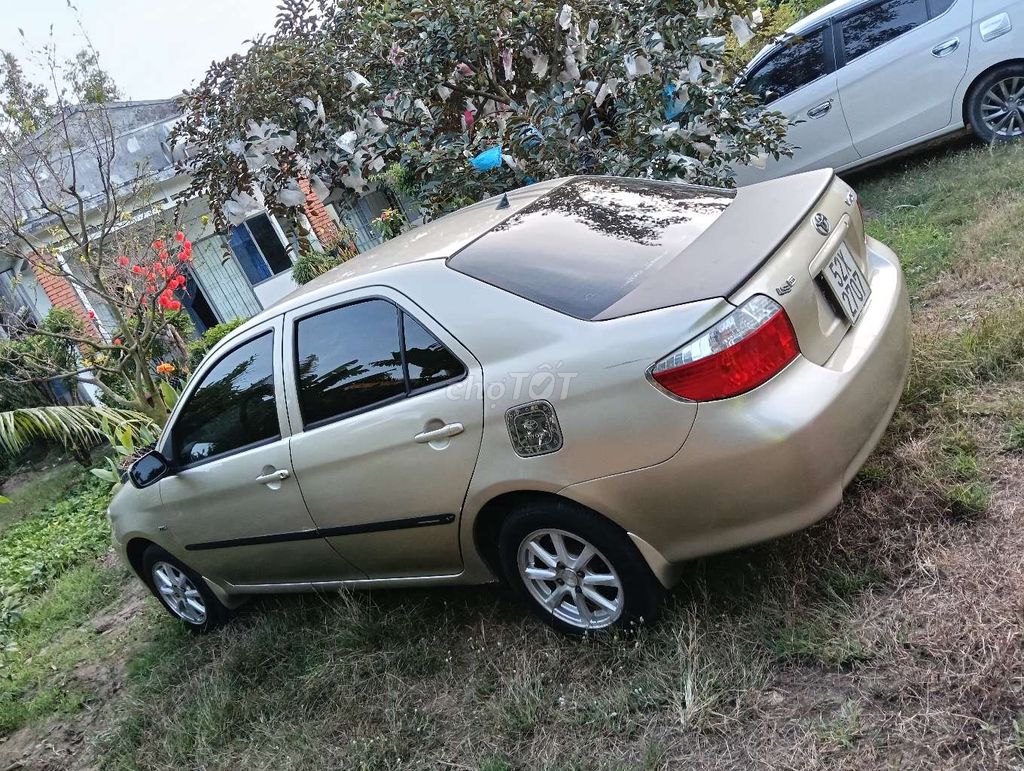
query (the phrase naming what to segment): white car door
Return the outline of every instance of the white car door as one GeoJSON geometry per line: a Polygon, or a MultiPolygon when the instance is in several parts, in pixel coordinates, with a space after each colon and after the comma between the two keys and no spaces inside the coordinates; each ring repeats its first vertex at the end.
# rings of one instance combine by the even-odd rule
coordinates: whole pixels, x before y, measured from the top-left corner
{"type": "Polygon", "coordinates": [[[954,112],[953,98],[966,71],[970,47],[972,0],[883,0],[867,4],[835,18],[839,91],[855,147],[864,158],[871,157],[941,132],[960,119],[954,112]]]}
{"type": "Polygon", "coordinates": [[[777,45],[775,50],[753,64],[745,78],[747,88],[763,98],[768,109],[782,112],[792,123],[787,134],[787,141],[793,148],[793,156],[768,160],[765,169],[748,166],[735,169],[737,182],[742,185],[799,172],[829,167],[838,168],[854,162],[860,157],[853,146],[839,97],[833,62],[831,27],[827,25],[795,36],[777,45]]]}

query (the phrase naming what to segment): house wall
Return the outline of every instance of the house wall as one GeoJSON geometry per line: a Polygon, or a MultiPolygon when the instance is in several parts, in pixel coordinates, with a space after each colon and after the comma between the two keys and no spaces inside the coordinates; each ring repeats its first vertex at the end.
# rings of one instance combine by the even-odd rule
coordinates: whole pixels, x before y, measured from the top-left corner
{"type": "MultiPolygon", "coordinates": [[[[50,272],[37,263],[33,267],[33,271],[39,284],[42,288],[52,306],[73,311],[81,318],[86,325],[86,329],[95,334],[96,326],[93,320],[89,316],[88,310],[80,298],[74,287],[64,276],[50,272]]],[[[45,260],[52,261],[48,256],[45,260]]]]}

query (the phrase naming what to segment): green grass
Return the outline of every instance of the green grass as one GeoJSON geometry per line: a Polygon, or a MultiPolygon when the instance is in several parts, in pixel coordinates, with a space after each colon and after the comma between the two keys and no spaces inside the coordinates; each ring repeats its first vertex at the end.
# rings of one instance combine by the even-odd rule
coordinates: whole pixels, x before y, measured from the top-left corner
{"type": "Polygon", "coordinates": [[[10,503],[0,505],[0,534],[9,525],[41,511],[61,500],[67,493],[85,480],[89,472],[79,464],[72,462],[64,462],[42,472],[31,474],[24,483],[9,491],[0,488],[0,492],[10,499],[10,503]]]}
{"type": "Polygon", "coordinates": [[[123,571],[104,568],[98,562],[90,561],[64,573],[44,595],[26,605],[20,622],[9,635],[3,659],[4,678],[0,678],[0,734],[7,733],[29,722],[58,714],[73,714],[89,701],[95,691],[89,683],[78,682],[72,673],[78,664],[100,661],[115,656],[119,650],[105,645],[92,628],[81,627],[91,614],[118,601],[125,576],[123,571]]]}
{"type": "MultiPolygon", "coordinates": [[[[883,168],[863,172],[852,179],[870,216],[867,228],[869,234],[890,246],[900,256],[911,287],[916,290],[955,263],[962,246],[962,235],[996,202],[1021,196],[1021,180],[1024,173],[1024,150],[1019,143],[983,149],[971,141],[892,163],[883,168]]],[[[1013,228],[1015,223],[1010,219],[1003,226],[1013,228]]]]}

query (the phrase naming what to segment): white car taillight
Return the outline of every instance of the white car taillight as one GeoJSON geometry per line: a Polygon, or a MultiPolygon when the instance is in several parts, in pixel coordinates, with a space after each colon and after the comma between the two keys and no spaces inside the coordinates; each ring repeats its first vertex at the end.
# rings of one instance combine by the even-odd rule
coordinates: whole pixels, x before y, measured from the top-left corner
{"type": "Polygon", "coordinates": [[[783,308],[767,296],[756,295],[709,329],[656,363],[650,371],[650,377],[672,394],[695,401],[717,400],[739,395],[764,383],[788,365],[800,353],[795,332],[783,308]]]}

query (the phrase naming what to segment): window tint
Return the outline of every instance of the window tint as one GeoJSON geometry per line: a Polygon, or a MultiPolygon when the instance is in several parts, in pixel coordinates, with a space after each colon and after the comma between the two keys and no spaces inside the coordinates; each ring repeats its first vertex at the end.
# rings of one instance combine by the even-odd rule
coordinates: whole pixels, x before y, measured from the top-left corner
{"type": "Polygon", "coordinates": [[[757,68],[747,81],[747,89],[763,98],[767,103],[784,96],[825,74],[827,70],[824,41],[824,30],[818,30],[803,36],[797,36],[783,43],[778,51],[770,55],[766,62],[757,68]]]}
{"type": "Polygon", "coordinates": [[[433,385],[460,378],[465,374],[465,367],[449,350],[418,322],[407,314],[403,313],[405,356],[410,388],[415,389],[433,385]]]}
{"type": "Polygon", "coordinates": [[[733,193],[650,180],[583,177],[564,183],[502,222],[448,259],[450,268],[539,304],[579,319],[594,319],[668,266],[722,215],[732,200],[733,193]]]}
{"type": "Polygon", "coordinates": [[[406,390],[401,363],[399,336],[399,315],[396,307],[385,300],[370,300],[326,311],[298,321],[296,335],[299,406],[306,426],[404,394],[406,390]]]}
{"type": "Polygon", "coordinates": [[[181,466],[226,453],[255,443],[279,438],[280,434],[275,399],[273,373],[273,335],[268,333],[241,346],[223,357],[203,378],[198,388],[193,392],[173,427],[171,441],[174,459],[181,466]]]}
{"type": "Polygon", "coordinates": [[[849,62],[924,23],[928,18],[926,0],[890,0],[865,9],[842,21],[840,27],[846,61],[849,62]]]}

